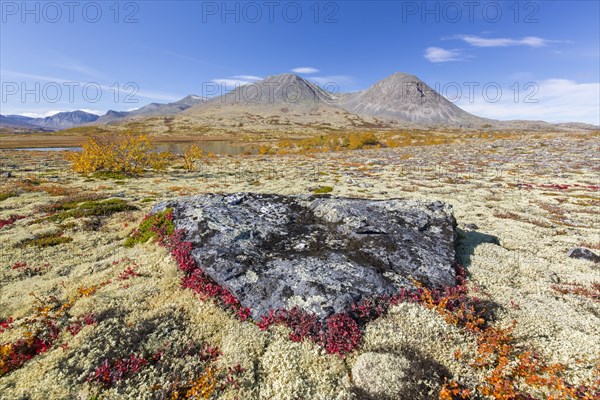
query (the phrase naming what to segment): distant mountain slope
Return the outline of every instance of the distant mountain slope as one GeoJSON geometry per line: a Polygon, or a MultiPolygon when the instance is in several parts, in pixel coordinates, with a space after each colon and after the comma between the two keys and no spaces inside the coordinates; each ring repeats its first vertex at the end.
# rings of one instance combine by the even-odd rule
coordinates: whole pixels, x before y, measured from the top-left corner
{"type": "Polygon", "coordinates": [[[128,112],[126,116],[144,116],[167,115],[177,114],[195,105],[203,102],[203,97],[193,95],[189,95],[184,98],[172,103],[163,104],[161,103],[151,103],[136,110],[128,112]]]}
{"type": "Polygon", "coordinates": [[[24,129],[28,129],[32,131],[49,130],[48,131],[65,129],[84,124],[96,121],[99,117],[96,115],[79,110],[69,112],[61,112],[51,116],[43,118],[34,118],[17,115],[1,116],[0,121],[0,127],[5,128],[9,128],[18,127],[24,129]]]}
{"type": "Polygon", "coordinates": [[[16,132],[39,131],[44,131],[44,129],[29,122],[35,118],[33,118],[17,115],[7,115],[9,116],[0,115],[0,128],[15,130],[16,132]]]}
{"type": "Polygon", "coordinates": [[[427,127],[459,127],[475,129],[532,130],[589,130],[598,128],[591,125],[578,123],[551,124],[543,121],[502,121],[478,117],[463,110],[442,96],[414,75],[402,73],[395,73],[364,90],[352,93],[334,94],[322,89],[316,84],[296,75],[286,73],[271,76],[251,84],[240,86],[227,93],[207,100],[199,96],[190,95],[171,103],[151,103],[132,111],[109,111],[101,117],[83,111],[65,112],[44,118],[32,118],[16,115],[0,116],[0,128],[22,132],[40,130],[58,130],[84,125],[103,125],[104,129],[117,131],[138,130],[159,134],[168,133],[192,134],[196,132],[231,133],[267,131],[305,134],[325,130],[422,128],[427,127]]]}
{"type": "Polygon", "coordinates": [[[305,129],[309,127],[337,129],[356,126],[365,127],[369,126],[373,127],[378,126],[376,120],[370,117],[365,120],[336,106],[336,97],[318,86],[294,74],[282,74],[271,76],[248,85],[240,86],[222,96],[214,97],[201,104],[192,107],[182,112],[180,116],[189,116],[194,118],[200,123],[209,126],[223,126],[227,127],[240,126],[253,127],[257,129],[305,129]]]}
{"type": "Polygon", "coordinates": [[[213,110],[225,107],[231,111],[236,111],[231,108],[242,110],[249,107],[254,109],[261,108],[267,111],[271,110],[275,113],[279,113],[282,107],[288,110],[301,108],[305,110],[322,105],[330,106],[334,99],[331,94],[323,90],[316,85],[294,74],[282,74],[268,77],[254,83],[237,87],[233,90],[223,95],[212,98],[203,103],[190,108],[184,112],[188,115],[202,114],[207,110],[213,110]]]}
{"type": "Polygon", "coordinates": [[[440,95],[414,75],[396,73],[376,83],[368,89],[359,92],[336,95],[323,90],[319,86],[293,74],[275,75],[249,85],[239,87],[226,94],[209,100],[202,104],[189,108],[184,114],[207,118],[211,117],[224,121],[234,118],[238,120],[251,122],[266,116],[275,121],[287,121],[288,124],[301,123],[323,124],[338,128],[364,126],[381,127],[385,125],[480,125],[490,120],[477,117],[463,110],[440,95]]]}
{"type": "Polygon", "coordinates": [[[43,118],[33,118],[20,115],[15,115],[1,116],[0,121],[0,127],[8,130],[18,128],[22,131],[53,131],[66,129],[88,124],[99,125],[111,123],[129,118],[143,118],[161,115],[172,115],[177,114],[187,109],[204,101],[202,97],[194,95],[189,95],[175,102],[166,104],[158,103],[151,103],[133,111],[118,111],[110,110],[105,114],[100,116],[79,110],[71,112],[61,112],[51,116],[43,118]]]}
{"type": "Polygon", "coordinates": [[[125,117],[130,113],[126,112],[121,112],[112,110],[108,110],[107,113],[99,117],[95,122],[95,124],[103,124],[112,122],[116,120],[118,120],[125,117]]]}
{"type": "Polygon", "coordinates": [[[173,103],[151,103],[133,111],[118,111],[110,110],[96,121],[96,124],[101,124],[114,122],[124,118],[147,117],[163,115],[172,115],[177,114],[193,106],[203,102],[205,98],[195,95],[189,95],[173,103]]]}
{"type": "Polygon", "coordinates": [[[381,117],[421,124],[459,125],[486,122],[486,120],[466,112],[442,96],[414,75],[396,73],[370,86],[365,90],[340,96],[338,106],[354,114],[381,117]]]}
{"type": "Polygon", "coordinates": [[[96,121],[100,116],[79,110],[71,112],[61,112],[45,118],[37,118],[32,121],[33,124],[50,130],[61,130],[77,126],[96,121]]]}

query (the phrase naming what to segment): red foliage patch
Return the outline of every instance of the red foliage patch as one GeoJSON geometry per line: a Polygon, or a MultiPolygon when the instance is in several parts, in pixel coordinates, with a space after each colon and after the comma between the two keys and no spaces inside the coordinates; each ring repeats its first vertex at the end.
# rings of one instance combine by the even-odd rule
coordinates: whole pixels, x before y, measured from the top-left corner
{"type": "Polygon", "coordinates": [[[27,262],[15,262],[15,264],[10,268],[28,276],[32,276],[39,275],[45,272],[50,268],[50,264],[46,263],[41,266],[33,267],[29,266],[27,262]]]}
{"type": "Polygon", "coordinates": [[[6,226],[12,225],[13,224],[18,220],[26,218],[25,216],[17,215],[12,215],[7,219],[0,219],[0,229],[6,226]]]}
{"type": "Polygon", "coordinates": [[[287,326],[291,329],[290,340],[295,341],[300,341],[306,338],[319,343],[322,336],[322,324],[316,315],[309,313],[298,307],[295,307],[289,310],[270,310],[268,315],[262,317],[257,325],[263,330],[274,324],[282,324],[287,326]]]}
{"type": "MultiPolygon", "coordinates": [[[[57,342],[61,332],[65,330],[75,335],[80,331],[83,325],[90,325],[96,322],[95,318],[90,314],[79,316],[74,323],[68,324],[71,319],[70,310],[76,300],[74,298],[64,302],[53,296],[46,299],[42,299],[32,294],[36,301],[34,314],[30,317],[24,318],[18,321],[19,326],[25,328],[23,337],[13,342],[0,343],[0,377],[17,369],[35,356],[44,353],[53,347],[57,342]]],[[[0,323],[1,331],[12,328],[13,320],[9,319],[0,323]]]]}
{"type": "Polygon", "coordinates": [[[107,387],[119,381],[129,377],[139,372],[148,362],[143,356],[139,356],[135,354],[131,354],[130,356],[120,359],[111,362],[107,359],[91,373],[88,377],[89,382],[100,384],[107,387]]]}
{"type": "Polygon", "coordinates": [[[346,314],[340,313],[329,317],[326,322],[326,329],[321,338],[322,343],[329,354],[338,354],[343,355],[351,352],[357,348],[360,343],[362,336],[362,334],[356,321],[346,314]]]}
{"type": "Polygon", "coordinates": [[[72,334],[71,335],[75,336],[83,327],[84,326],[89,325],[93,325],[97,323],[97,321],[93,315],[94,314],[84,314],[86,315],[79,316],[77,320],[71,324],[66,327],[67,331],[72,334]]]}
{"type": "Polygon", "coordinates": [[[12,317],[7,318],[9,319],[0,318],[0,333],[4,332],[6,330],[10,329],[12,324],[14,321],[12,317]]]}
{"type": "Polygon", "coordinates": [[[124,271],[119,274],[119,279],[122,281],[127,280],[133,277],[138,277],[142,275],[138,272],[137,272],[135,268],[137,265],[136,266],[135,262],[133,266],[128,266],[124,271]]]}

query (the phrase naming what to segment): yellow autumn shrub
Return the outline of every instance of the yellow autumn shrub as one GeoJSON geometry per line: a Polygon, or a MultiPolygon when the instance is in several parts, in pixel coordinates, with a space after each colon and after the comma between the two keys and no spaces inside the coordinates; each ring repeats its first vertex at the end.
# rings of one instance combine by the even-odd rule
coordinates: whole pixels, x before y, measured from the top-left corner
{"type": "Polygon", "coordinates": [[[103,136],[91,136],[82,146],[82,151],[67,154],[67,158],[72,164],[72,169],[76,172],[87,174],[92,172],[101,171],[117,172],[129,175],[137,175],[148,169],[161,170],[165,169],[171,158],[171,154],[167,152],[155,152],[148,135],[120,134],[111,134],[103,136]]]}
{"type": "Polygon", "coordinates": [[[371,132],[365,132],[363,133],[352,133],[349,137],[349,142],[348,146],[351,150],[363,148],[365,146],[370,146],[379,144],[379,140],[375,134],[371,132]]]}
{"type": "Polygon", "coordinates": [[[203,151],[197,144],[193,144],[185,149],[183,153],[183,161],[184,167],[187,172],[191,172],[195,171],[196,167],[196,161],[203,156],[203,151]]]}

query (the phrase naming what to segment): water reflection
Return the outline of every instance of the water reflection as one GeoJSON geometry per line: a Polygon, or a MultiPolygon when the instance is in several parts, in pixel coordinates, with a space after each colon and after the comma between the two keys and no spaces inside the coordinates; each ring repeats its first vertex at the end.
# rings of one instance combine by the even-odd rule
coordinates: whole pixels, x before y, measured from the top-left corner
{"type": "MultiPolygon", "coordinates": [[[[184,142],[167,142],[156,144],[156,151],[168,151],[174,154],[182,154],[186,148],[195,143],[207,153],[229,155],[258,154],[258,145],[249,143],[236,142],[227,140],[216,140],[212,141],[184,142]]],[[[83,147],[30,147],[26,148],[5,149],[7,150],[22,151],[81,151],[83,147]]]]}
{"type": "Polygon", "coordinates": [[[258,154],[258,146],[254,144],[221,140],[216,140],[214,141],[182,142],[164,143],[160,143],[156,146],[158,151],[168,151],[174,154],[182,154],[186,148],[193,144],[197,144],[201,148],[208,153],[228,155],[258,154]]]}

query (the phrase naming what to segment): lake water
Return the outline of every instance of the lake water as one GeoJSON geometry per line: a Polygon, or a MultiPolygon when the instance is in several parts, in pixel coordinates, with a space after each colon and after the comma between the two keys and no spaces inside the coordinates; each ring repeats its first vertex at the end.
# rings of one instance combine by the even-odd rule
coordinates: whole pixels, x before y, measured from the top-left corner
{"type": "Polygon", "coordinates": [[[2,150],[23,151],[80,151],[83,149],[80,147],[33,147],[31,148],[22,148],[6,149],[2,149],[2,150]]]}
{"type": "MultiPolygon", "coordinates": [[[[250,143],[238,142],[223,140],[216,140],[212,141],[202,141],[194,142],[206,152],[209,152],[214,154],[231,155],[253,154],[257,154],[259,145],[250,143]]],[[[184,150],[191,145],[194,144],[193,142],[180,142],[172,143],[166,142],[168,143],[158,143],[156,147],[158,151],[169,151],[174,154],[183,154],[184,150]]]]}
{"type": "MultiPolygon", "coordinates": [[[[251,143],[247,143],[224,140],[215,140],[213,141],[183,142],[169,142],[159,143],[155,146],[157,151],[169,151],[174,154],[182,154],[187,147],[195,143],[205,151],[215,154],[228,155],[257,154],[259,145],[251,143]]],[[[5,150],[22,151],[81,151],[83,147],[30,147],[28,148],[23,148],[7,149],[5,150]]]]}

